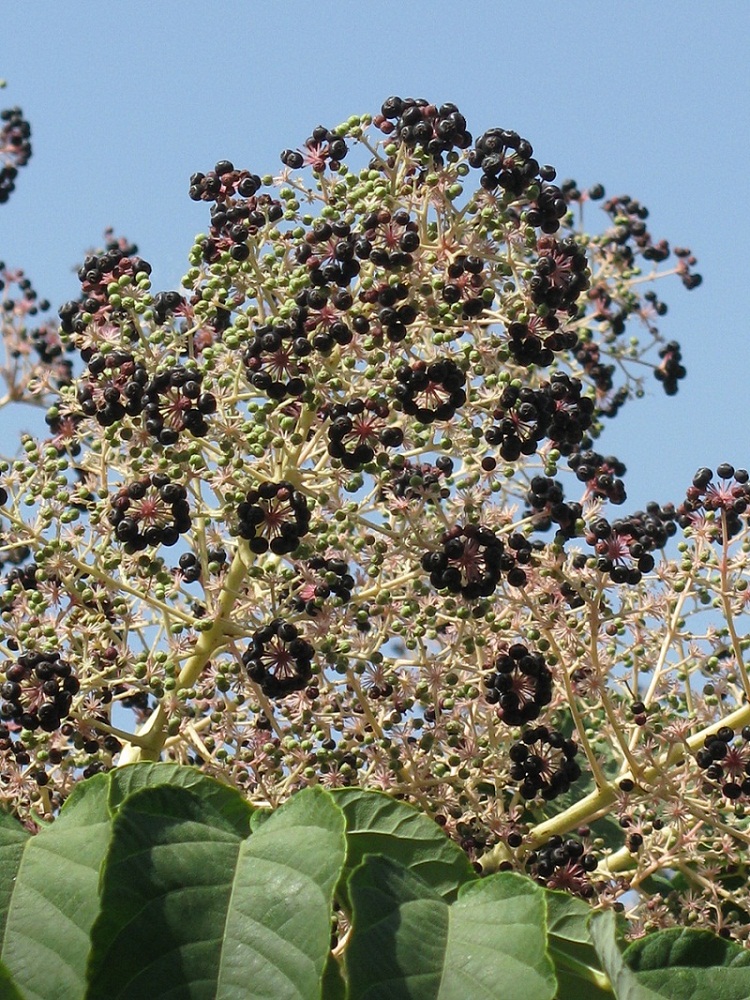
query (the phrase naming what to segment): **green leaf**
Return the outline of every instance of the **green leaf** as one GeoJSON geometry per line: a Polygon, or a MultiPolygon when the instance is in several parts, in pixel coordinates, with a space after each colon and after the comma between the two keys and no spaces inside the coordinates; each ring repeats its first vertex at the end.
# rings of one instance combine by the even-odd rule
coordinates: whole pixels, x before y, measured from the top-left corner
{"type": "Polygon", "coordinates": [[[322,983],[321,995],[322,1000],[347,1000],[346,984],[341,966],[335,957],[329,953],[324,972],[322,983]]]}
{"type": "Polygon", "coordinates": [[[227,810],[241,823],[243,819],[253,807],[234,789],[233,794],[227,795],[226,790],[231,787],[199,771],[195,767],[166,763],[141,762],[115,769],[109,774],[110,780],[109,805],[112,816],[116,814],[122,804],[129,796],[146,787],[155,787],[159,785],[171,785],[191,790],[205,801],[209,802],[214,801],[219,809],[226,814],[227,810]]]}
{"type": "Polygon", "coordinates": [[[624,953],[623,958],[635,975],[639,983],[653,991],[656,995],[674,1000],[746,1000],[750,995],[750,953],[740,945],[705,930],[674,928],[651,934],[631,944],[624,953]]]}
{"type": "Polygon", "coordinates": [[[8,970],[4,964],[0,961],[0,1000],[25,1000],[14,983],[8,970]]]}
{"type": "Polygon", "coordinates": [[[25,846],[31,835],[15,818],[0,810],[0,942],[3,941],[11,898],[17,882],[17,873],[21,863],[25,846]]]}
{"type": "Polygon", "coordinates": [[[461,885],[478,877],[464,851],[448,838],[435,822],[414,807],[395,800],[387,794],[355,788],[332,790],[336,804],[344,811],[347,830],[346,877],[356,868],[367,854],[382,855],[409,869],[441,896],[454,900],[461,885]]]}
{"type": "Polygon", "coordinates": [[[352,933],[346,956],[350,1000],[464,1000],[468,996],[475,1000],[552,1000],[557,991],[552,964],[546,952],[545,905],[542,890],[530,880],[507,872],[464,884],[452,905],[408,869],[387,858],[369,855],[351,877],[349,885],[353,904],[352,933]]]}
{"type": "MultiPolygon", "coordinates": [[[[85,974],[90,930],[98,911],[98,885],[100,865],[109,836],[109,815],[107,809],[107,775],[97,775],[77,784],[56,821],[24,842],[22,858],[11,856],[14,848],[4,841],[2,886],[6,888],[5,922],[0,957],[27,1000],[80,1000],[85,990],[85,974]],[[5,861],[7,856],[9,865],[17,864],[12,894],[7,896],[5,861]]],[[[3,822],[3,839],[9,833],[3,822]]]]}
{"type": "Polygon", "coordinates": [[[615,914],[611,910],[594,914],[590,921],[589,926],[592,941],[606,973],[613,985],[617,1000],[657,1000],[666,997],[675,1000],[674,995],[670,993],[664,994],[654,992],[639,981],[635,974],[626,964],[618,943],[616,929],[617,924],[615,914]]]}
{"type": "Polygon", "coordinates": [[[550,955],[554,963],[558,981],[557,1000],[612,1000],[613,992],[608,978],[601,969],[601,963],[591,940],[588,926],[592,913],[590,906],[568,893],[545,890],[545,898],[547,905],[548,946],[550,955]]]}
{"type": "MultiPolygon", "coordinates": [[[[345,854],[345,827],[342,813],[323,789],[307,789],[294,796],[248,838],[250,809],[240,823],[233,809],[225,809],[217,795],[208,801],[186,788],[163,786],[145,789],[125,799],[113,823],[112,843],[102,876],[102,912],[91,933],[93,945],[87,1000],[140,1000],[146,996],[208,1000],[245,1000],[249,995],[280,1000],[310,1000],[318,996],[330,944],[330,918],[334,887],[342,871],[345,854]]],[[[224,795],[238,794],[222,785],[224,795]]]]}

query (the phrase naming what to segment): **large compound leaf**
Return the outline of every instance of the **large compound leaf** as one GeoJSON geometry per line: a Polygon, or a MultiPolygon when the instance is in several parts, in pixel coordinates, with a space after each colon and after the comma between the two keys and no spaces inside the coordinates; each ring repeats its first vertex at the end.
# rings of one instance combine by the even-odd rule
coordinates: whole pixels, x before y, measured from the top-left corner
{"type": "Polygon", "coordinates": [[[670,1000],[746,1000],[750,995],[750,953],[738,944],[724,939],[710,932],[694,929],[674,928],[651,934],[635,942],[626,949],[623,957],[641,985],[670,1000]]]}
{"type": "Polygon", "coordinates": [[[442,897],[454,900],[460,885],[478,877],[464,851],[448,838],[437,824],[414,807],[395,800],[387,794],[355,788],[332,790],[336,804],[344,811],[347,831],[347,850],[346,871],[347,875],[353,871],[367,854],[376,854],[389,858],[408,868],[442,897]]]}
{"type": "Polygon", "coordinates": [[[483,1000],[552,1000],[557,990],[552,964],[546,952],[544,892],[530,880],[507,872],[464,884],[451,905],[413,873],[387,858],[369,855],[353,874],[349,884],[353,906],[352,935],[346,954],[350,1000],[483,1000]]]}
{"type": "Polygon", "coordinates": [[[7,875],[4,865],[0,883],[6,890],[3,912],[5,920],[0,951],[0,957],[26,1000],[80,1000],[84,993],[86,964],[89,947],[89,933],[98,911],[98,889],[99,869],[109,836],[110,817],[107,808],[107,775],[97,775],[76,786],[56,821],[25,841],[22,858],[13,857],[14,847],[5,841],[8,831],[4,822],[2,861],[17,865],[11,894],[7,893],[7,875]]]}
{"type": "Polygon", "coordinates": [[[163,786],[141,790],[124,800],[113,823],[112,841],[102,877],[102,912],[93,929],[88,1000],[142,1000],[147,997],[200,1000],[245,1000],[249,997],[265,997],[271,1000],[311,1000],[320,996],[320,985],[329,949],[333,889],[340,876],[345,856],[345,829],[343,815],[326,792],[314,788],[298,793],[248,837],[250,810],[242,822],[215,799],[209,802],[184,788],[163,786]]]}

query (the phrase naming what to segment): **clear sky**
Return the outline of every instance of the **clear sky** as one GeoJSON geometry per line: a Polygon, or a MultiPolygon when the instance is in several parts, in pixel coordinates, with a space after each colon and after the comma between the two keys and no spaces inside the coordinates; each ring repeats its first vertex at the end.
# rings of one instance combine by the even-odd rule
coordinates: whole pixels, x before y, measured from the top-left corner
{"type": "MultiPolygon", "coordinates": [[[[730,461],[738,467],[750,465],[747,426],[750,328],[744,239],[750,234],[750,60],[750,2],[688,3],[671,0],[548,0],[453,0],[133,0],[125,5],[83,0],[24,2],[4,3],[0,23],[0,76],[8,80],[0,106],[20,105],[32,123],[34,155],[9,203],[0,208],[0,259],[25,269],[40,294],[57,304],[78,294],[72,267],[109,225],[138,244],[140,253],[154,265],[154,290],[178,287],[193,236],[208,227],[206,207],[187,199],[188,176],[226,157],[258,174],[278,171],[280,150],[300,145],[316,124],[334,125],[355,113],[375,112],[390,93],[457,103],[475,137],[491,125],[515,129],[531,141],[539,158],[585,186],[601,181],[610,195],[627,193],[649,206],[651,232],[696,252],[704,285],[688,294],[676,279],[660,283],[659,294],[671,306],[661,332],[681,343],[689,377],[670,400],[650,378],[648,398],[630,404],[609,427],[598,448],[627,462],[628,510],[651,499],[680,501],[696,467],[730,461]]],[[[5,410],[0,417],[9,433],[19,422],[5,410]]]]}

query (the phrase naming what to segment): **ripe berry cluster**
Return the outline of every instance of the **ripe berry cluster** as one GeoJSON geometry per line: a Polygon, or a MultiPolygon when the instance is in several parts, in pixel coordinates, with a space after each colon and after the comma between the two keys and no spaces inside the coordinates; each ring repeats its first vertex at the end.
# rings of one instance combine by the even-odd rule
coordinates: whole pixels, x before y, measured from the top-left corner
{"type": "Polygon", "coordinates": [[[374,119],[374,124],[387,135],[391,135],[408,148],[413,150],[422,149],[438,162],[442,162],[442,155],[456,149],[467,149],[473,139],[466,127],[466,120],[454,103],[446,103],[438,107],[425,100],[392,96],[383,103],[380,115],[374,119]]]}
{"type": "Polygon", "coordinates": [[[199,559],[194,552],[184,552],[179,559],[179,572],[184,582],[189,584],[200,580],[201,576],[201,564],[199,559]]]}
{"type": "Polygon", "coordinates": [[[535,315],[525,322],[513,321],[507,328],[509,338],[508,349],[513,360],[522,367],[547,367],[553,362],[555,353],[575,350],[578,344],[577,332],[560,330],[560,322],[553,311],[542,317],[535,315]]]}
{"type": "MultiPolygon", "coordinates": [[[[480,182],[483,188],[492,191],[499,187],[518,198],[536,181],[540,168],[538,161],[533,158],[533,145],[514,131],[498,128],[491,128],[479,137],[469,155],[469,165],[482,170],[480,182]]],[[[567,207],[563,201],[556,219],[560,218],[566,213],[567,207]]],[[[556,231],[560,224],[555,224],[552,232],[556,231]]]]}
{"type": "Polygon", "coordinates": [[[510,772],[511,780],[520,783],[519,792],[525,800],[535,799],[539,794],[546,801],[551,801],[568,791],[573,783],[581,777],[581,768],[575,759],[579,749],[574,740],[565,738],[562,733],[544,726],[526,729],[519,740],[510,746],[509,755],[513,765],[510,772]]]}
{"type": "Polygon", "coordinates": [[[411,365],[403,365],[396,370],[396,377],[399,383],[394,390],[394,395],[399,401],[404,412],[417,418],[423,424],[450,420],[456,412],[466,401],[466,376],[452,359],[442,359],[430,362],[419,361],[411,365]]]}
{"type": "Polygon", "coordinates": [[[296,626],[281,619],[276,619],[253,634],[249,648],[243,653],[242,661],[247,669],[249,677],[260,686],[262,691],[269,697],[279,697],[305,687],[312,676],[312,660],[315,652],[312,645],[300,637],[296,626]]]}
{"type": "Polygon", "coordinates": [[[432,586],[439,590],[446,589],[451,593],[459,594],[467,600],[473,600],[493,594],[504,572],[509,583],[515,586],[523,586],[526,581],[526,574],[518,567],[513,553],[507,551],[503,541],[490,529],[470,524],[465,526],[455,525],[442,536],[440,549],[425,553],[421,560],[422,569],[429,573],[432,586]]]}
{"type": "Polygon", "coordinates": [[[386,425],[389,412],[387,404],[371,399],[356,398],[345,404],[335,404],[325,407],[321,414],[330,419],[328,453],[340,461],[347,470],[358,470],[374,460],[378,446],[385,448],[397,447],[403,443],[403,432],[399,427],[386,425]]]}
{"type": "Polygon", "coordinates": [[[585,250],[572,236],[560,241],[551,236],[545,236],[540,238],[537,244],[539,255],[534,274],[529,283],[532,300],[536,306],[542,306],[552,311],[563,310],[574,317],[578,311],[578,303],[581,296],[589,287],[590,274],[585,250]]]}
{"type": "Polygon", "coordinates": [[[276,554],[288,554],[297,550],[301,538],[308,532],[310,525],[310,514],[305,496],[294,488],[289,481],[262,483],[259,487],[249,490],[244,501],[240,503],[237,512],[238,523],[236,534],[247,540],[251,551],[258,553],[270,551],[276,554]]]}
{"type": "Polygon", "coordinates": [[[388,475],[383,478],[379,496],[382,501],[390,494],[397,499],[420,501],[421,500],[435,504],[439,498],[444,499],[449,496],[449,490],[442,484],[444,477],[450,476],[453,471],[453,462],[448,456],[440,456],[434,464],[426,463],[416,464],[410,461],[390,462],[388,475]]]}
{"type": "Polygon", "coordinates": [[[619,477],[626,473],[626,467],[614,456],[605,457],[590,448],[571,453],[567,459],[568,465],[575,473],[577,479],[587,485],[587,496],[604,499],[616,505],[622,504],[627,498],[623,481],[619,477]]]}
{"type": "Polygon", "coordinates": [[[498,422],[485,431],[485,439],[489,445],[499,445],[500,455],[507,461],[515,461],[522,455],[533,455],[541,441],[547,436],[564,455],[580,445],[593,420],[595,406],[592,399],[581,395],[582,382],[563,373],[555,373],[549,383],[544,383],[537,389],[522,386],[518,383],[513,383],[505,388],[493,413],[494,420],[498,422]]]}
{"type": "Polygon", "coordinates": [[[345,560],[338,558],[325,558],[321,556],[315,556],[305,561],[298,569],[300,573],[300,582],[291,599],[291,607],[298,612],[304,612],[314,618],[318,614],[325,601],[332,597],[337,599],[340,604],[347,604],[351,599],[354,583],[354,579],[345,560]]]}
{"type": "Polygon", "coordinates": [[[678,381],[686,377],[686,370],[682,363],[682,358],[680,346],[677,341],[670,341],[659,349],[658,355],[663,361],[655,368],[654,373],[655,378],[662,383],[666,395],[675,395],[678,390],[678,381]]]}
{"type": "Polygon", "coordinates": [[[357,257],[363,258],[366,254],[360,252],[360,244],[349,223],[342,221],[329,222],[321,219],[305,234],[303,242],[298,245],[295,251],[296,260],[306,267],[310,282],[315,287],[322,287],[328,284],[334,284],[340,287],[347,287],[360,272],[361,265],[357,257]]]}
{"type": "Polygon", "coordinates": [[[148,374],[144,365],[136,361],[131,352],[116,350],[106,354],[97,352],[90,354],[87,369],[78,381],[77,397],[82,413],[86,416],[93,416],[102,427],[109,427],[121,420],[125,415],[136,416],[143,411],[143,393],[148,380],[148,374]]]}
{"type": "Polygon", "coordinates": [[[297,337],[309,337],[313,348],[325,357],[332,352],[336,345],[345,346],[352,342],[355,329],[358,333],[356,317],[350,327],[343,317],[353,304],[352,294],[346,289],[338,288],[332,294],[327,287],[303,289],[295,298],[296,307],[292,314],[297,337]]]}
{"type": "Polygon", "coordinates": [[[190,177],[189,197],[193,200],[224,204],[237,197],[244,199],[252,198],[262,186],[260,178],[246,170],[236,170],[231,161],[223,160],[217,162],[213,170],[206,173],[196,172],[190,177]]]}
{"type": "Polygon", "coordinates": [[[637,511],[629,516],[610,522],[604,517],[598,518],[589,524],[586,535],[587,542],[593,546],[598,556],[597,568],[607,573],[614,583],[638,584],[644,574],[654,568],[655,561],[652,552],[665,546],[668,538],[676,533],[675,510],[651,502],[645,512],[637,511]]]}
{"type": "Polygon", "coordinates": [[[490,704],[498,706],[498,714],[507,725],[521,725],[537,718],[545,706],[550,703],[553,693],[553,678],[542,654],[532,652],[523,644],[515,643],[495,660],[491,672],[484,676],[485,700],[490,704]]]}
{"type": "Polygon", "coordinates": [[[485,260],[475,255],[458,255],[450,263],[447,270],[447,280],[442,289],[442,300],[450,304],[461,302],[461,315],[465,320],[479,316],[487,306],[491,305],[492,297],[491,289],[487,298],[482,294],[485,286],[483,274],[485,260]]]}
{"type": "Polygon", "coordinates": [[[332,171],[338,170],[340,163],[348,155],[348,146],[345,140],[336,133],[321,125],[316,127],[304,143],[304,151],[287,149],[280,154],[280,159],[285,166],[291,169],[298,169],[308,164],[315,172],[322,173],[328,165],[332,171]]]}
{"type": "Polygon", "coordinates": [[[534,476],[531,481],[525,498],[534,514],[533,523],[536,530],[547,531],[553,522],[557,524],[559,537],[570,539],[578,534],[578,526],[582,513],[582,505],[576,502],[565,502],[563,486],[557,481],[543,476],[534,476]]]}
{"type": "Polygon", "coordinates": [[[596,857],[591,853],[586,851],[584,844],[575,838],[564,839],[558,835],[553,835],[543,847],[529,853],[526,857],[527,868],[536,880],[550,888],[567,890],[589,900],[596,892],[595,886],[591,882],[589,876],[599,866],[596,857]]]}
{"type": "Polygon", "coordinates": [[[23,654],[5,668],[5,682],[0,687],[0,696],[3,700],[0,706],[0,717],[11,720],[25,729],[32,731],[40,728],[48,732],[54,731],[69,713],[73,697],[79,691],[80,685],[71,665],[55,652],[35,652],[23,654]]]}
{"type": "Polygon", "coordinates": [[[209,432],[206,417],[216,411],[217,403],[213,393],[202,391],[203,372],[199,369],[189,369],[178,365],[156,373],[143,389],[141,399],[142,410],[146,429],[161,445],[168,446],[176,443],[181,432],[187,430],[194,437],[203,437],[209,432]]]}
{"type": "Polygon", "coordinates": [[[735,801],[744,796],[750,796],[750,727],[744,727],[741,732],[742,742],[733,743],[736,734],[731,727],[721,726],[715,734],[706,739],[703,748],[696,753],[696,763],[704,772],[706,779],[719,784],[722,794],[731,801],[735,801]]]}
{"type": "Polygon", "coordinates": [[[3,160],[0,170],[0,204],[7,202],[15,187],[18,168],[27,164],[32,154],[30,139],[31,131],[29,122],[24,119],[22,111],[18,106],[0,111],[0,156],[3,160]]]}
{"type": "Polygon", "coordinates": [[[115,538],[124,545],[127,552],[141,551],[148,547],[161,545],[170,546],[176,543],[180,535],[190,530],[191,524],[190,508],[185,487],[171,481],[167,474],[155,473],[142,479],[125,486],[111,498],[108,519],[115,530],[115,538]]]}
{"type": "Polygon", "coordinates": [[[288,324],[281,323],[273,326],[265,324],[255,328],[253,338],[245,349],[243,360],[249,374],[249,381],[254,387],[267,395],[270,399],[279,400],[287,396],[301,396],[305,388],[304,376],[309,372],[309,365],[302,360],[314,350],[309,340],[288,324]]]}
{"type": "Polygon", "coordinates": [[[716,470],[720,483],[713,483],[713,470],[705,467],[698,469],[694,477],[692,486],[688,489],[685,501],[677,509],[677,521],[683,527],[688,527],[701,512],[708,511],[722,514],[726,525],[727,536],[731,538],[739,532],[742,526],[741,515],[745,514],[750,503],[750,475],[746,469],[735,469],[730,463],[721,463],[716,470]]]}

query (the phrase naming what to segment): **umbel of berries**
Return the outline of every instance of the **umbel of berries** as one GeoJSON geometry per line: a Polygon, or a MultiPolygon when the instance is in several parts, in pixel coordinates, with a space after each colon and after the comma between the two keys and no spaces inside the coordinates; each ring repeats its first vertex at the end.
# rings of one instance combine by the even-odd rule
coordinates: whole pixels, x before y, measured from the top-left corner
{"type": "Polygon", "coordinates": [[[309,531],[310,515],[305,496],[294,488],[290,481],[264,483],[248,491],[245,499],[238,507],[238,525],[235,533],[247,540],[250,550],[259,554],[269,551],[279,555],[292,553],[298,548],[301,537],[309,531]]]}
{"type": "Polygon", "coordinates": [[[421,361],[410,366],[404,365],[395,372],[398,384],[394,391],[405,413],[416,416],[419,421],[424,424],[451,419],[458,408],[466,402],[465,375],[452,359],[440,359],[429,363],[421,361]]]}
{"type": "Polygon", "coordinates": [[[422,568],[430,574],[430,582],[436,589],[446,589],[453,593],[460,594],[467,600],[490,596],[494,591],[504,570],[511,570],[516,565],[513,556],[506,553],[503,543],[490,529],[475,525],[453,527],[443,535],[441,549],[426,553],[421,560],[422,568]]]}
{"type": "Polygon", "coordinates": [[[22,655],[5,670],[6,681],[0,686],[0,718],[10,719],[27,730],[41,729],[50,732],[58,728],[61,722],[69,713],[73,697],[78,691],[80,686],[71,666],[56,653],[29,652],[22,655]]]}
{"type": "Polygon", "coordinates": [[[370,399],[365,400],[358,398],[343,404],[335,404],[326,411],[331,419],[328,432],[329,440],[328,451],[331,456],[340,460],[345,469],[358,470],[374,459],[378,446],[387,447],[396,447],[403,443],[403,433],[400,428],[386,425],[389,410],[386,404],[370,399]]]}
{"type": "Polygon", "coordinates": [[[141,551],[149,546],[165,545],[170,546],[176,543],[180,535],[188,531],[191,526],[190,508],[185,487],[171,481],[165,474],[157,473],[123,487],[111,500],[111,509],[107,517],[115,529],[115,535],[118,541],[124,543],[127,552],[141,551]]]}
{"type": "Polygon", "coordinates": [[[299,612],[304,612],[312,617],[316,616],[327,599],[335,598],[342,605],[350,601],[355,582],[346,562],[339,558],[325,558],[321,556],[314,556],[298,568],[301,575],[301,581],[290,602],[293,608],[299,612]]]}
{"type": "Polygon", "coordinates": [[[216,400],[212,393],[202,391],[202,372],[192,371],[182,366],[176,366],[171,369],[156,373],[143,390],[142,401],[146,430],[164,446],[175,444],[179,438],[180,432],[186,430],[194,437],[204,437],[209,429],[206,417],[216,410],[216,400]]]}
{"type": "Polygon", "coordinates": [[[520,783],[519,792],[527,801],[539,795],[546,801],[551,801],[568,791],[573,783],[581,776],[581,770],[575,758],[578,753],[578,745],[571,739],[566,739],[561,732],[542,726],[526,729],[520,740],[510,747],[509,754],[513,765],[509,774],[512,780],[520,783]]]}
{"type": "Polygon", "coordinates": [[[313,645],[300,637],[296,626],[281,619],[275,619],[254,633],[250,645],[241,658],[251,680],[258,684],[268,697],[278,697],[306,687],[312,675],[313,645]]]}
{"type": "Polygon", "coordinates": [[[488,703],[498,705],[499,715],[507,725],[520,725],[536,719],[544,707],[551,702],[553,691],[553,677],[541,653],[532,653],[524,644],[515,643],[495,660],[492,671],[484,679],[486,689],[485,698],[488,703]]]}

